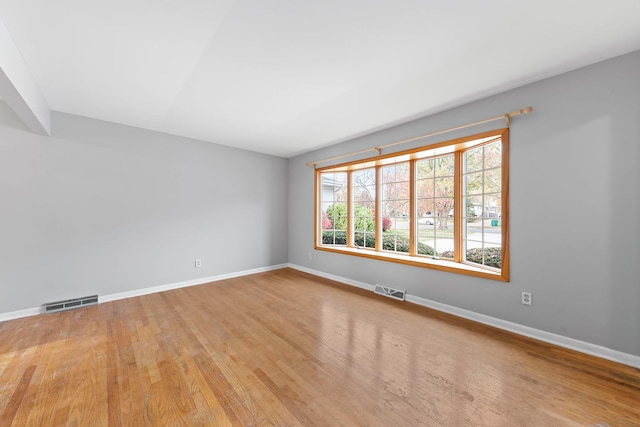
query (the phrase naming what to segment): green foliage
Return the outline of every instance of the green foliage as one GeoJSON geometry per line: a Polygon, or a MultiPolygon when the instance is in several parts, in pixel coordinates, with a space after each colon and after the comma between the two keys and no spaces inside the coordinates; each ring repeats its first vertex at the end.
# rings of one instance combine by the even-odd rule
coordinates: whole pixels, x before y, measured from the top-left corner
{"type": "MultiPolygon", "coordinates": [[[[354,210],[354,229],[357,231],[366,231],[373,232],[375,229],[375,224],[373,214],[371,210],[359,205],[355,205],[354,210]]],[[[327,208],[326,215],[331,222],[335,230],[346,230],[347,226],[347,206],[344,202],[332,205],[327,208]]]]}
{"type": "Polygon", "coordinates": [[[328,207],[326,211],[327,216],[331,222],[335,230],[346,230],[347,226],[347,205],[344,203],[337,203],[339,204],[334,204],[328,207]]]}
{"type": "Polygon", "coordinates": [[[337,232],[329,231],[322,231],[322,243],[326,245],[346,245],[346,231],[335,231],[337,232]]]}
{"type": "MultiPolygon", "coordinates": [[[[466,260],[470,262],[497,268],[501,268],[502,260],[502,252],[500,247],[484,248],[484,264],[483,261],[483,252],[482,248],[476,248],[467,250],[466,260]]],[[[446,258],[453,258],[453,251],[445,251],[440,254],[441,257],[446,258]]]]}
{"type": "MultiPolygon", "coordinates": [[[[397,236],[389,234],[383,234],[383,249],[386,250],[408,253],[409,251],[409,238],[404,236],[397,236]]],[[[324,231],[322,237],[322,244],[346,245],[346,232],[342,231],[330,232],[332,231],[324,231]]],[[[374,235],[366,233],[366,244],[362,233],[355,233],[355,242],[358,246],[371,248],[375,246],[375,239],[374,235]]],[[[422,255],[433,255],[434,253],[433,248],[423,243],[418,243],[418,253],[422,255]]]]}
{"type": "Polygon", "coordinates": [[[375,229],[375,224],[372,211],[366,208],[359,205],[355,205],[354,210],[354,218],[355,222],[354,225],[354,230],[359,231],[366,231],[373,232],[375,229]]]}
{"type": "MultiPolygon", "coordinates": [[[[371,233],[357,232],[357,230],[354,234],[354,241],[359,247],[375,248],[375,236],[371,233]]],[[[346,239],[346,235],[345,238],[346,239]]]]}

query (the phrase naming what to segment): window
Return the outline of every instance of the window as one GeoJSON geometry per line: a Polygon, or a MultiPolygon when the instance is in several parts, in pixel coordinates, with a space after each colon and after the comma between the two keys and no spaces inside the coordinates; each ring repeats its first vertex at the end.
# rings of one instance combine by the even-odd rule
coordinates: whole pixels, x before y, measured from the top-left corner
{"type": "Polygon", "coordinates": [[[323,244],[338,245],[345,245],[346,241],[347,221],[348,221],[347,208],[347,173],[343,172],[330,172],[321,174],[322,190],[322,240],[323,244]]]}
{"type": "Polygon", "coordinates": [[[508,128],[356,162],[316,169],[316,249],[403,263],[505,281],[509,281],[508,250],[508,128]]]}
{"type": "Polygon", "coordinates": [[[409,252],[409,241],[407,233],[407,220],[409,216],[410,208],[410,161],[401,161],[401,162],[383,166],[380,168],[381,178],[382,209],[383,215],[391,220],[390,225],[383,238],[383,249],[393,252],[409,252]]]}
{"type": "Polygon", "coordinates": [[[375,219],[376,189],[375,185],[376,181],[375,168],[369,168],[361,170],[355,171],[351,174],[353,194],[352,196],[353,204],[354,232],[354,241],[356,246],[367,248],[375,248],[375,219]]]}
{"type": "Polygon", "coordinates": [[[418,242],[429,246],[437,256],[449,258],[453,258],[454,240],[454,227],[455,221],[453,217],[454,210],[455,180],[455,158],[454,154],[450,154],[416,160],[416,189],[417,213],[418,242]]]}

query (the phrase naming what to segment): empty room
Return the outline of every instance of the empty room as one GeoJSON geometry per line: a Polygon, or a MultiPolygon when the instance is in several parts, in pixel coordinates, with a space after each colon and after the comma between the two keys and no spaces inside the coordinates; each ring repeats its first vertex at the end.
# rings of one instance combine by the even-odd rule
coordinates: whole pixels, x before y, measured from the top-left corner
{"type": "Polygon", "coordinates": [[[0,426],[640,426],[640,4],[637,0],[508,2],[222,0],[105,2],[0,0],[0,426]]]}

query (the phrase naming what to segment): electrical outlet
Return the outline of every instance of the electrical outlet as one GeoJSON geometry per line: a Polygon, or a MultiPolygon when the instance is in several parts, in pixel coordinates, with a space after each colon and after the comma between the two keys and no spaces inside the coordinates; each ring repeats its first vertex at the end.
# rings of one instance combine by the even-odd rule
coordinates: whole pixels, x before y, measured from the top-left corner
{"type": "Polygon", "coordinates": [[[522,292],[521,297],[521,303],[525,305],[532,305],[532,293],[528,292],[522,292]]]}
{"type": "Polygon", "coordinates": [[[200,259],[196,259],[198,260],[195,260],[195,268],[200,268],[202,265],[202,261],[200,259]]]}
{"type": "Polygon", "coordinates": [[[311,260],[312,258],[312,252],[309,252],[308,255],[308,259],[311,260]]]}

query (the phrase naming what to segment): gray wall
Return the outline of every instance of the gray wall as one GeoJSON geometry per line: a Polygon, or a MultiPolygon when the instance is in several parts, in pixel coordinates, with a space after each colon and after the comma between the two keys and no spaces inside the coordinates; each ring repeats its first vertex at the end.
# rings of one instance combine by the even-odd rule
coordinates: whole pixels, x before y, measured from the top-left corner
{"type": "MultiPolygon", "coordinates": [[[[426,118],[291,159],[289,163],[289,263],[371,284],[382,283],[405,289],[410,294],[635,355],[640,355],[640,135],[640,55],[640,51],[536,83],[426,118]],[[415,267],[314,250],[312,261],[306,256],[313,249],[314,171],[304,163],[500,115],[528,105],[535,107],[532,114],[514,119],[511,130],[510,159],[511,283],[504,283],[415,267]],[[530,307],[520,305],[520,291],[532,291],[534,304],[530,307]]],[[[486,130],[492,126],[484,126],[467,132],[486,130]]],[[[444,139],[462,135],[448,134],[444,139]]]]}
{"type": "Polygon", "coordinates": [[[30,133],[8,107],[0,100],[0,313],[35,307],[45,302],[96,293],[105,295],[279,264],[287,262],[287,160],[212,144],[59,113],[53,114],[51,138],[30,133]],[[194,259],[202,259],[202,268],[194,269],[194,259]]]}

